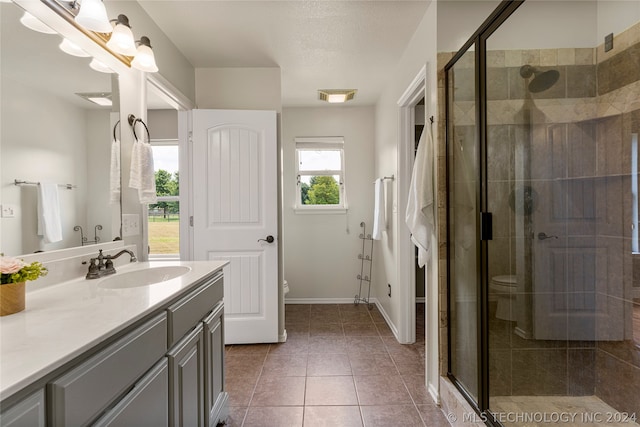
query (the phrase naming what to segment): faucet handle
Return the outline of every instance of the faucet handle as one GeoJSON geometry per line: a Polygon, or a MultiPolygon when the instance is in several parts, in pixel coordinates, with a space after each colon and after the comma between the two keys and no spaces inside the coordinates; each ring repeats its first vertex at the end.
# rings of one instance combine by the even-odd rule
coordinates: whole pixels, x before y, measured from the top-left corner
{"type": "Polygon", "coordinates": [[[111,257],[107,256],[107,260],[105,264],[105,269],[104,274],[111,274],[116,273],[111,257]]]}
{"type": "Polygon", "coordinates": [[[102,253],[102,249],[100,249],[99,252],[99,254],[97,258],[98,262],[98,268],[99,270],[103,270],[105,268],[104,259],[105,258],[103,254],[102,253]]]}
{"type": "Polygon", "coordinates": [[[95,263],[96,259],[97,258],[91,258],[89,264],[88,272],[86,276],[86,279],[95,279],[100,277],[99,272],[99,268],[97,264],[95,263]]]}

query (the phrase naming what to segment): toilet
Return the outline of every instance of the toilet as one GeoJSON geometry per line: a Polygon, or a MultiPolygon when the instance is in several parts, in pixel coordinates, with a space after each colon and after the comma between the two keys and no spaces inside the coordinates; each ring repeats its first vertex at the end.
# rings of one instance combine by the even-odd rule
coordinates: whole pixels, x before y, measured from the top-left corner
{"type": "Polygon", "coordinates": [[[492,277],[489,286],[490,291],[496,297],[497,301],[496,318],[504,320],[513,321],[517,321],[515,314],[512,313],[511,306],[514,299],[514,294],[517,284],[516,276],[512,275],[500,275],[492,277]]]}
{"type": "Polygon", "coordinates": [[[289,281],[285,280],[283,282],[283,293],[285,296],[287,295],[289,291],[289,287],[288,282],[289,281]]]}

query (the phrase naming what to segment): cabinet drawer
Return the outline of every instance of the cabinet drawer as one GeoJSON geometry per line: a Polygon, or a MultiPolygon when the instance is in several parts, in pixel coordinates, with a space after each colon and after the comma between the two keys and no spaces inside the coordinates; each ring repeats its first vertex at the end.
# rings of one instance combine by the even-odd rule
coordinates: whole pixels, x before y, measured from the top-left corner
{"type": "Polygon", "coordinates": [[[203,319],[206,314],[223,298],[223,280],[222,271],[215,277],[168,308],[169,329],[168,346],[171,347],[176,341],[180,339],[199,322],[203,319]]]}
{"type": "Polygon", "coordinates": [[[122,400],[95,423],[93,427],[127,427],[136,426],[140,427],[149,426],[158,427],[169,426],[169,397],[168,364],[166,356],[140,380],[135,386],[122,400]]]}
{"type": "Polygon", "coordinates": [[[167,347],[167,323],[166,314],[162,313],[97,354],[91,357],[61,377],[49,384],[52,420],[52,426],[81,426],[91,421],[129,387],[165,354],[167,347]]]}
{"type": "Polygon", "coordinates": [[[21,401],[7,410],[3,409],[0,415],[0,425],[4,427],[45,427],[45,394],[44,389],[40,389],[35,393],[21,401]]]}

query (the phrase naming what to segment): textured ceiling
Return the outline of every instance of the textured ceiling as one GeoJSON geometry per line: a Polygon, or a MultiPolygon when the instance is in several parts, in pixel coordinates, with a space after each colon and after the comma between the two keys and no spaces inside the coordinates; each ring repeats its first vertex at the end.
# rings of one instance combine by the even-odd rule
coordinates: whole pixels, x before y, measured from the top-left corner
{"type": "Polygon", "coordinates": [[[242,1],[189,0],[170,1],[151,0],[138,2],[195,68],[222,67],[281,67],[283,106],[318,106],[316,89],[355,88],[359,91],[351,105],[371,105],[375,103],[425,12],[430,0],[404,1],[242,1]]]}

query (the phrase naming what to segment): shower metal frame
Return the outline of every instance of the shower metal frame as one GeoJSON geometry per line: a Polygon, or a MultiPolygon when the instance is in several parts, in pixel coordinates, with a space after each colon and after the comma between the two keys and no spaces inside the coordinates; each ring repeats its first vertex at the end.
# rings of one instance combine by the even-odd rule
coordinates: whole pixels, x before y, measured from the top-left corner
{"type": "Polygon", "coordinates": [[[446,166],[446,202],[447,224],[446,230],[447,248],[447,313],[450,320],[451,306],[451,265],[450,261],[452,254],[449,213],[451,208],[450,167],[449,162],[450,136],[449,79],[449,72],[461,57],[473,46],[475,50],[475,93],[478,161],[479,173],[476,190],[476,205],[478,209],[476,220],[476,253],[478,269],[476,278],[477,330],[477,374],[478,394],[477,401],[452,372],[452,339],[450,323],[447,328],[447,353],[448,359],[447,376],[472,407],[489,426],[503,426],[492,415],[489,410],[489,335],[488,312],[488,242],[491,238],[491,212],[487,211],[488,202],[485,178],[487,174],[487,127],[486,40],[527,0],[503,0],[499,5],[444,67],[445,85],[445,152],[447,157],[446,166]]]}

